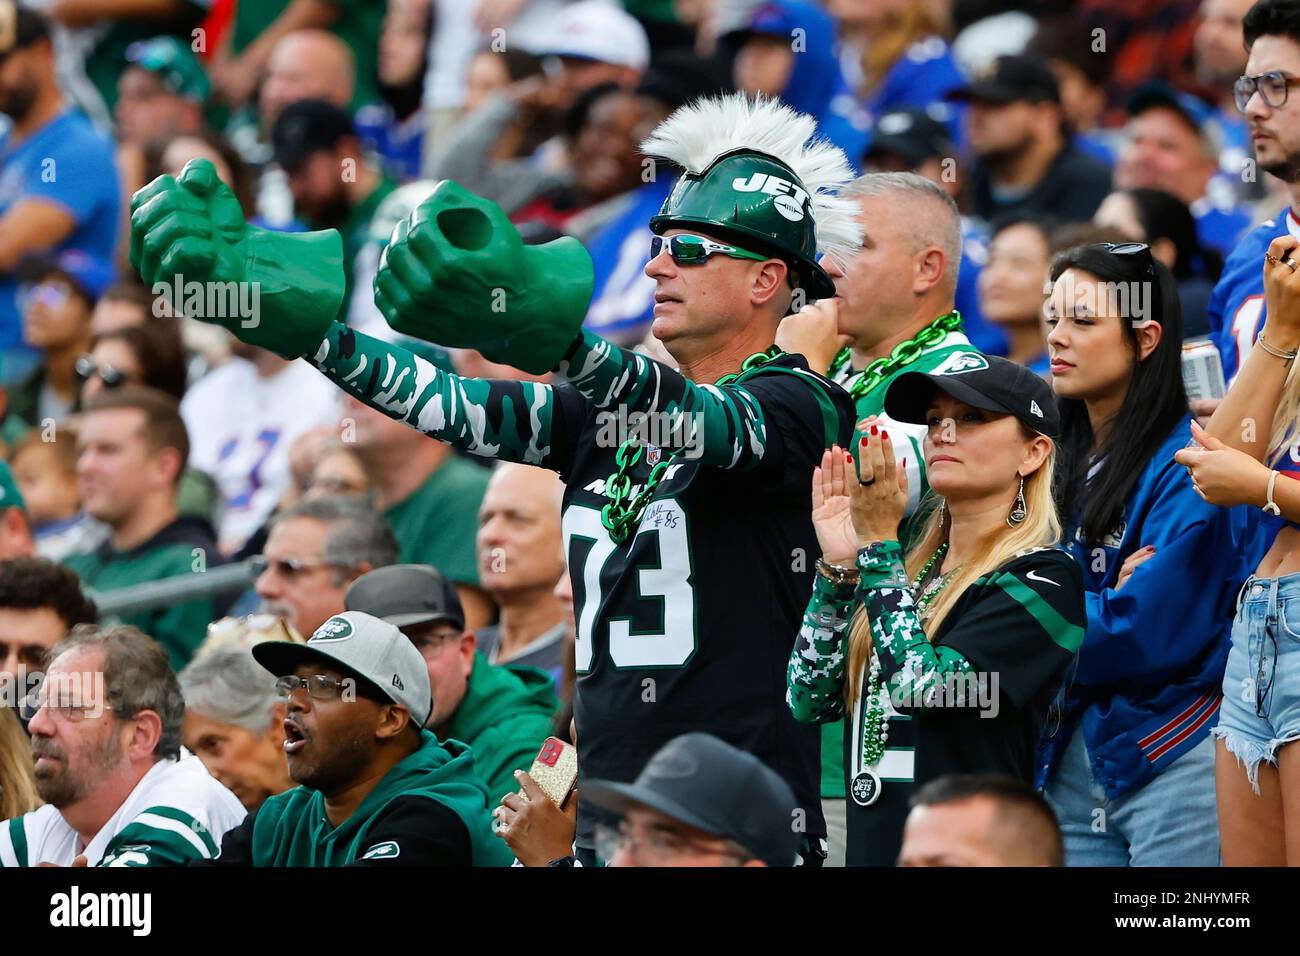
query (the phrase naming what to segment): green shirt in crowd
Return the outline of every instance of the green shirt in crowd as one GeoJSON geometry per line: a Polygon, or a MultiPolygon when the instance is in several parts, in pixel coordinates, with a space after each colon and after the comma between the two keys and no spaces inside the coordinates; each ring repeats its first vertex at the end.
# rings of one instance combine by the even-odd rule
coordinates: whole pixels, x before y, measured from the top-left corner
{"type": "MultiPolygon", "coordinates": [[[[125,551],[114,551],[109,540],[92,552],[71,555],[63,562],[98,596],[111,591],[184,574],[193,574],[220,558],[210,526],[200,519],[183,515],[138,547],[125,551]]],[[[215,618],[212,599],[201,598],[137,613],[115,616],[112,621],[138,627],[168,650],[173,670],[179,672],[189,661],[194,651],[206,635],[207,625],[215,618]]]]}
{"type": "Polygon", "coordinates": [[[476,775],[487,785],[489,800],[494,806],[506,794],[520,789],[512,773],[516,770],[529,770],[545,739],[552,733],[552,722],[559,703],[552,678],[540,669],[524,666],[491,665],[481,653],[476,653],[465,698],[447,723],[438,729],[440,738],[467,743],[473,752],[476,775]]]}
{"type": "Polygon", "coordinates": [[[479,585],[475,541],[478,511],[490,476],[489,470],[453,454],[405,500],[387,509],[384,514],[395,534],[399,545],[399,563],[422,563],[436,566],[450,581],[473,586],[479,585]]]}
{"type": "MultiPolygon", "coordinates": [[[[355,59],[356,91],[350,107],[352,112],[378,97],[378,41],[386,7],[385,0],[335,0],[333,5],[339,8],[338,17],[329,29],[349,46],[355,59]]],[[[291,0],[243,0],[237,4],[231,30],[231,54],[238,55],[284,13],[291,0]]]]}
{"type": "Polygon", "coordinates": [[[301,786],[273,796],[223,839],[217,866],[299,866],[322,867],[364,865],[510,866],[514,855],[492,831],[492,820],[485,788],[474,772],[474,757],[464,745],[452,740],[442,745],[429,730],[421,730],[421,747],[393,767],[364,799],[356,811],[336,828],[329,825],[322,792],[301,786]]]}

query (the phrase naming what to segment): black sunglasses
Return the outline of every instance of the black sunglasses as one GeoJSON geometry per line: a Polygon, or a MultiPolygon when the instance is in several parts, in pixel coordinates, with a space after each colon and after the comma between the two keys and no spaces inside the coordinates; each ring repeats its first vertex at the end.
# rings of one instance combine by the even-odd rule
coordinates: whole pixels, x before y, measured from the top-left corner
{"type": "Polygon", "coordinates": [[[98,363],[90,354],[84,354],[75,361],[75,373],[83,382],[95,376],[99,377],[106,388],[113,389],[127,383],[129,377],[127,373],[110,365],[98,363]]]}
{"type": "Polygon", "coordinates": [[[1121,257],[1135,257],[1140,258],[1144,261],[1146,270],[1154,274],[1154,262],[1149,244],[1139,242],[1130,242],[1116,243],[1107,242],[1099,244],[1106,253],[1121,257]]]}

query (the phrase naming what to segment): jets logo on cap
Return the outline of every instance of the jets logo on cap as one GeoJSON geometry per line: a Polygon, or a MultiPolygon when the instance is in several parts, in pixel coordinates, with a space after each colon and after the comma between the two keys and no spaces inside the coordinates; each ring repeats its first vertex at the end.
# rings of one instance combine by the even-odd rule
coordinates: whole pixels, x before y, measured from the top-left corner
{"type": "Polygon", "coordinates": [[[354,630],[352,624],[345,618],[336,616],[329,619],[319,627],[310,639],[309,643],[316,644],[320,643],[345,640],[353,636],[354,630]]]}
{"type": "Polygon", "coordinates": [[[1030,411],[1032,414],[1040,418],[1043,418],[1043,413],[1035,400],[1031,400],[1030,411]]]}
{"type": "Polygon", "coordinates": [[[805,217],[804,206],[809,198],[809,193],[800,186],[785,179],[770,174],[753,173],[747,181],[738,177],[732,181],[732,189],[738,192],[761,192],[774,197],[773,203],[778,213],[790,221],[800,221],[805,217]]]}
{"type": "Polygon", "coordinates": [[[979,370],[984,370],[990,367],[983,355],[973,352],[959,352],[951,355],[932,371],[931,374],[954,375],[979,370]]]}

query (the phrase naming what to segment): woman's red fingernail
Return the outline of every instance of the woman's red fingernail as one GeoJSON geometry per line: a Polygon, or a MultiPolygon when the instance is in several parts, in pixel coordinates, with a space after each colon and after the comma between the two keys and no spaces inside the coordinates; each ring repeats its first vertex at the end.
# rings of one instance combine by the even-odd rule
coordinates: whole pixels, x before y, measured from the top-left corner
{"type": "Polygon", "coordinates": [[[878,434],[878,428],[874,423],[871,427],[870,432],[873,436],[878,434]]]}
{"type": "Polygon", "coordinates": [[[906,467],[907,459],[905,456],[902,460],[902,464],[905,469],[906,467]]]}
{"type": "Polygon", "coordinates": [[[882,440],[888,441],[889,438],[887,430],[882,430],[881,433],[882,440]]]}
{"type": "Polygon", "coordinates": [[[860,444],[862,446],[867,446],[869,443],[869,439],[865,436],[861,439],[860,444]]]}

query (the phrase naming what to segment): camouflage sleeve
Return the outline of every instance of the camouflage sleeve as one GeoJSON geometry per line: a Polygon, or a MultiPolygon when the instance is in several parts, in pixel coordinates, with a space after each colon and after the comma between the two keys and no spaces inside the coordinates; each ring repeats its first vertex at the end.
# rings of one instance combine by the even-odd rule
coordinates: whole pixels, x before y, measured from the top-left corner
{"type": "Polygon", "coordinates": [[[529,382],[467,378],[445,372],[406,349],[357,332],[335,320],[310,361],[332,381],[359,400],[394,419],[467,452],[484,457],[545,466],[551,449],[554,402],[550,386],[529,382]]]}
{"type": "Polygon", "coordinates": [[[951,647],[932,645],[923,628],[905,569],[901,545],[896,541],[875,542],[860,551],[858,561],[861,574],[859,594],[869,616],[873,646],[881,667],[881,677],[888,688],[893,705],[902,712],[908,709],[902,701],[914,708],[939,708],[950,702],[940,691],[952,675],[971,673],[973,669],[968,659],[951,647]]]}
{"type": "Polygon", "coordinates": [[[557,370],[583,395],[602,411],[622,406],[630,412],[664,415],[668,423],[656,429],[662,440],[653,442],[668,451],[690,451],[702,464],[726,468],[745,469],[755,468],[763,459],[773,440],[761,404],[744,385],[697,385],[679,373],[632,351],[624,350],[585,330],[557,370]]]}
{"type": "Polygon", "coordinates": [[[803,616],[801,628],[790,657],[787,675],[787,702],[796,720],[807,723],[824,723],[840,718],[844,712],[843,701],[848,627],[854,601],[854,587],[852,583],[837,585],[818,572],[814,577],[813,594],[803,616]]]}

